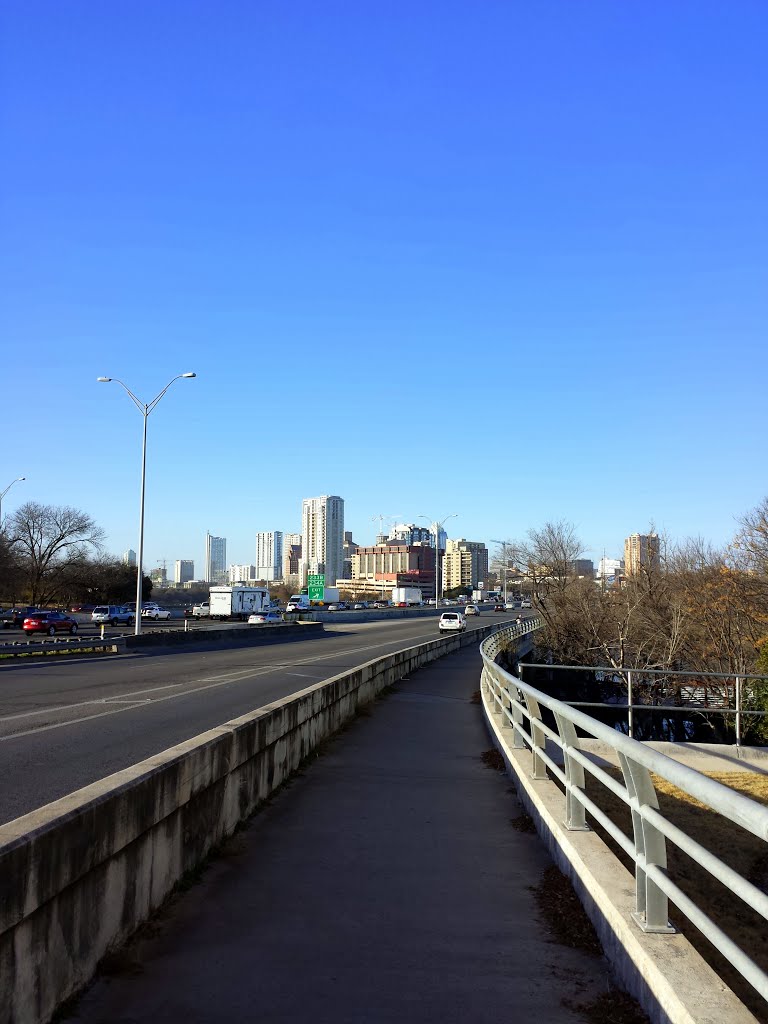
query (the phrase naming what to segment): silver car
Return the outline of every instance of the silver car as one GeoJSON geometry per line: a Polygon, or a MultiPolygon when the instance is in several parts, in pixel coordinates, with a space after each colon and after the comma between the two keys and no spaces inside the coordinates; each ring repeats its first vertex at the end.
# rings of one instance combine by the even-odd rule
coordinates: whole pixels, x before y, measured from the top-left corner
{"type": "Polygon", "coordinates": [[[91,614],[91,621],[95,624],[108,624],[115,626],[122,624],[130,625],[134,623],[135,619],[134,612],[122,606],[107,606],[96,606],[91,614]]]}

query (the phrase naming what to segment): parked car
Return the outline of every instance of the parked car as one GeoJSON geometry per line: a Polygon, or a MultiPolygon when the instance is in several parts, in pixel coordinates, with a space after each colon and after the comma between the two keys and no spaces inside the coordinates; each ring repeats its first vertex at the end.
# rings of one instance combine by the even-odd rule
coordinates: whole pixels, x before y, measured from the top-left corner
{"type": "Polygon", "coordinates": [[[283,621],[283,617],[281,612],[277,610],[269,610],[251,614],[247,619],[248,624],[262,624],[279,623],[283,621]]]}
{"type": "Polygon", "coordinates": [[[25,633],[44,632],[51,636],[58,632],[67,632],[74,636],[78,630],[78,625],[74,618],[61,612],[38,612],[31,612],[23,621],[22,627],[25,633]]]}
{"type": "Polygon", "coordinates": [[[122,606],[107,606],[101,605],[95,607],[91,614],[91,620],[93,623],[100,624],[108,623],[113,626],[120,624],[132,625],[135,621],[135,615],[134,611],[129,610],[122,606]]]}
{"type": "Polygon", "coordinates": [[[480,610],[478,606],[472,604],[468,604],[465,609],[465,615],[480,615],[480,610]]]}
{"type": "Polygon", "coordinates": [[[170,611],[162,608],[156,604],[150,604],[148,603],[142,606],[141,615],[142,619],[151,619],[155,621],[159,620],[166,620],[170,619],[171,615],[170,611]]]}
{"type": "Polygon", "coordinates": [[[464,615],[460,612],[444,612],[441,616],[439,622],[439,632],[442,633],[452,631],[456,631],[463,632],[466,628],[466,621],[464,615]]]}

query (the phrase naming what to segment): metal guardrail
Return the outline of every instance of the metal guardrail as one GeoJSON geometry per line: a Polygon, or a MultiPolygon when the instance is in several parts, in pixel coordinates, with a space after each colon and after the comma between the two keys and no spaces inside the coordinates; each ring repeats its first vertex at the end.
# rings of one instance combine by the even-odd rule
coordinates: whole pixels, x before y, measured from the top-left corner
{"type": "MultiPolygon", "coordinates": [[[[551,697],[505,671],[495,660],[520,634],[520,630],[501,630],[480,644],[484,664],[480,688],[489,711],[500,717],[502,730],[511,730],[512,749],[528,748],[532,753],[533,779],[550,780],[548,770],[564,787],[565,828],[577,831],[588,831],[587,812],[597,822],[635,864],[635,909],[632,920],[646,933],[669,933],[668,904],[670,900],[754,988],[768,1001],[768,976],[671,878],[667,870],[667,841],[676,846],[768,922],[768,894],[743,877],[661,814],[651,772],[764,841],[768,841],[768,808],[595,719],[572,706],[551,697]],[[634,837],[630,839],[586,794],[586,772],[630,808],[634,837]],[[581,748],[577,729],[606,744],[616,752],[623,775],[624,785],[589,758],[581,748]],[[546,740],[553,742],[563,753],[563,767],[547,754],[546,740]],[[550,711],[557,726],[553,731],[543,720],[542,709],[550,711]]],[[[539,627],[537,619],[523,631],[539,627]]]]}
{"type": "Polygon", "coordinates": [[[734,717],[735,742],[738,747],[743,743],[743,716],[764,717],[768,712],[748,705],[753,689],[749,683],[768,684],[768,677],[762,675],[641,668],[635,669],[604,666],[563,665],[519,662],[521,679],[525,668],[562,670],[593,673],[623,684],[627,689],[627,704],[610,704],[581,701],[568,703],[574,707],[604,707],[627,712],[628,736],[634,737],[634,712],[660,712],[666,714],[677,713],[682,710],[691,710],[700,713],[734,717]],[[669,680],[679,679],[684,682],[668,684],[669,680]],[[644,695],[650,698],[642,701],[644,695]],[[637,703],[634,698],[640,696],[637,703]]]}

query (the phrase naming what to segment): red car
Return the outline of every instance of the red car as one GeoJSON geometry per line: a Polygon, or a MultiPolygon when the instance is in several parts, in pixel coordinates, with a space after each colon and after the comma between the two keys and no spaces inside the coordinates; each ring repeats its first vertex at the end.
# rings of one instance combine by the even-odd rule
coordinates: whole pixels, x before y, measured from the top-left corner
{"type": "Polygon", "coordinates": [[[74,618],[59,612],[34,612],[24,619],[22,626],[25,633],[44,632],[51,636],[58,632],[67,632],[72,635],[77,633],[78,625],[74,618]]]}
{"type": "Polygon", "coordinates": [[[494,605],[494,611],[497,612],[504,612],[505,610],[505,605],[502,603],[498,603],[494,605]]]}

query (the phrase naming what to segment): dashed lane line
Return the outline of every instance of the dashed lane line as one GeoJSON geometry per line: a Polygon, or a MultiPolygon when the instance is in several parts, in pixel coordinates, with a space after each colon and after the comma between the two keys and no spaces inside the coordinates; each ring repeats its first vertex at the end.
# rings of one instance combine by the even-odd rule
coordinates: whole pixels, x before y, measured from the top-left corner
{"type": "MultiPolygon", "coordinates": [[[[149,701],[133,702],[105,711],[14,733],[0,737],[0,742],[16,739],[74,725],[126,711],[157,704],[166,701],[220,687],[245,678],[261,676],[283,666],[270,665],[255,669],[251,668],[237,673],[231,673],[200,680],[208,684],[157,697],[149,701]]],[[[389,641],[331,654],[302,659],[287,663],[295,666],[366,651],[427,635],[422,633],[410,637],[400,638],[396,641],[389,641]]],[[[63,712],[74,708],[106,703],[106,698],[69,705],[63,705],[49,710],[63,712]]],[[[146,690],[111,698],[110,703],[117,699],[125,700],[127,698],[152,691],[146,690]]],[[[41,713],[36,711],[0,719],[0,722],[41,713]]],[[[184,684],[171,684],[157,689],[180,688],[184,684]]]]}

